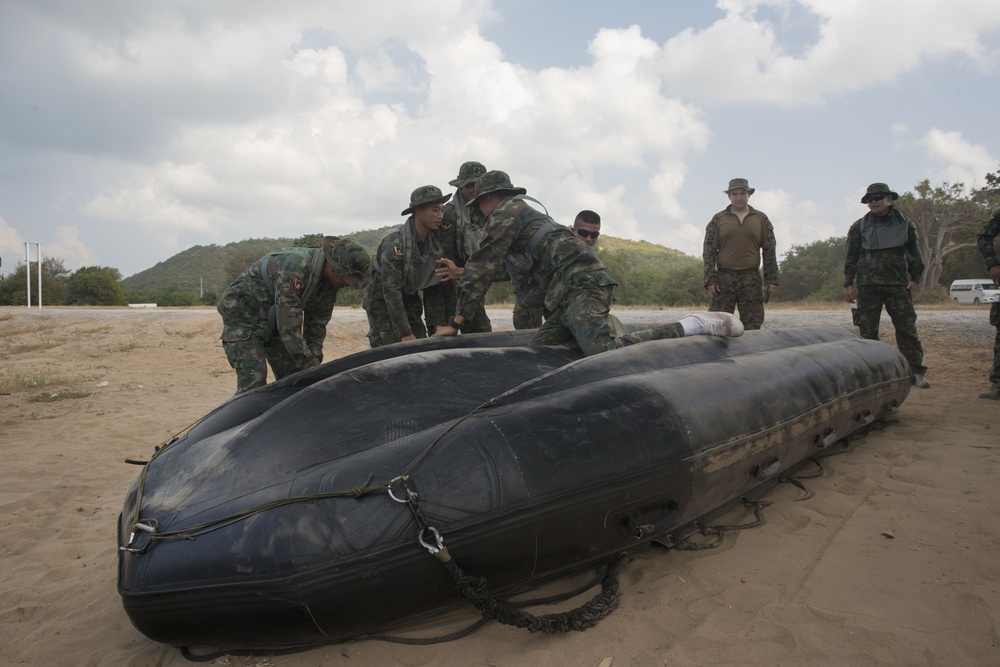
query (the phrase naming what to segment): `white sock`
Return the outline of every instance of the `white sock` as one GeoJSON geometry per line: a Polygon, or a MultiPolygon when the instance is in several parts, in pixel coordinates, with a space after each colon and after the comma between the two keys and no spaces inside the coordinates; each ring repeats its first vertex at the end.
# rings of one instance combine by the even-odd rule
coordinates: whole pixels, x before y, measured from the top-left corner
{"type": "Polygon", "coordinates": [[[702,320],[697,317],[689,315],[682,318],[679,322],[683,329],[685,336],[700,335],[704,333],[704,326],[702,320]]]}

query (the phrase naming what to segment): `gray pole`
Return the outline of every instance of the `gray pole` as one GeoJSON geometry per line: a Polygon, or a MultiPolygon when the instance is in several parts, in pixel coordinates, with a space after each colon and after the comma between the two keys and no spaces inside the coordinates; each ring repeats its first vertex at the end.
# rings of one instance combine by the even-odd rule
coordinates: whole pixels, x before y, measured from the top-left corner
{"type": "Polygon", "coordinates": [[[27,295],[27,306],[30,310],[31,285],[30,276],[30,266],[29,243],[25,241],[25,255],[26,273],[27,295]]]}
{"type": "Polygon", "coordinates": [[[41,310],[42,306],[42,243],[37,243],[37,259],[38,281],[38,292],[39,310],[41,310]]]}

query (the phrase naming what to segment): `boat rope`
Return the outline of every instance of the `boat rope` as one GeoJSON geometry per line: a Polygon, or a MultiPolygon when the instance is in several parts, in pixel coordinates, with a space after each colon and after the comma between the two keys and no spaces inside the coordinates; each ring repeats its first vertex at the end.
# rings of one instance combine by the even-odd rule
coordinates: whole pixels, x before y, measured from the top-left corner
{"type": "MultiPolygon", "coordinates": [[[[391,487],[387,484],[371,485],[371,474],[363,485],[346,490],[317,493],[279,499],[251,507],[223,517],[175,530],[161,532],[157,530],[158,524],[157,519],[134,520],[132,524],[133,535],[128,545],[119,549],[132,552],[142,552],[146,547],[135,549],[130,547],[134,539],[136,530],[148,533],[150,540],[185,539],[189,540],[230,525],[271,509],[298,503],[310,502],[341,497],[361,497],[365,495],[387,491],[391,487]]],[[[140,476],[137,498],[141,497],[144,476],[140,476]]],[[[137,515],[139,510],[137,501],[137,515]]]]}

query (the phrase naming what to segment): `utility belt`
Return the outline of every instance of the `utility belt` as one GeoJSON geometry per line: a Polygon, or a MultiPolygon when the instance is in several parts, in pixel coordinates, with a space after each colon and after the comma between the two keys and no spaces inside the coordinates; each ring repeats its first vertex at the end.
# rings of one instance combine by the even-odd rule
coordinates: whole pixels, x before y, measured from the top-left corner
{"type": "Polygon", "coordinates": [[[738,274],[759,273],[759,267],[755,267],[744,269],[730,269],[719,267],[717,267],[717,272],[723,273],[738,274]]]}

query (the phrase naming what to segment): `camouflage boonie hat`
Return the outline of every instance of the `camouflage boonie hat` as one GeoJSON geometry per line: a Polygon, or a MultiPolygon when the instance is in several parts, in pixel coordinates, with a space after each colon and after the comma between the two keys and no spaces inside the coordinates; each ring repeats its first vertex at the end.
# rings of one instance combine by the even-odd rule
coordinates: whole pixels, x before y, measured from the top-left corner
{"type": "Polygon", "coordinates": [[[482,163],[471,161],[462,164],[457,178],[449,181],[449,185],[457,188],[461,188],[469,184],[474,182],[487,171],[482,163]]]}
{"type": "Polygon", "coordinates": [[[750,187],[747,179],[743,178],[734,178],[729,181],[728,188],[723,193],[729,194],[732,190],[739,189],[743,189],[747,191],[748,195],[752,195],[755,191],[755,189],[750,187]]]}
{"type": "Polygon", "coordinates": [[[401,215],[405,216],[410,214],[418,207],[422,205],[444,203],[451,198],[451,194],[444,195],[440,189],[432,185],[426,185],[418,188],[411,193],[410,202],[409,207],[403,210],[401,215]]]}
{"type": "Polygon", "coordinates": [[[368,253],[359,243],[349,238],[340,238],[333,236],[325,236],[323,242],[323,250],[327,261],[338,275],[350,286],[361,287],[366,283],[371,263],[371,259],[368,253]]]}
{"type": "Polygon", "coordinates": [[[891,200],[894,201],[898,199],[898,194],[890,189],[888,185],[884,183],[873,183],[867,187],[866,193],[861,200],[861,204],[867,204],[872,195],[885,195],[890,196],[891,200]]]}
{"type": "Polygon", "coordinates": [[[526,189],[522,188],[514,188],[507,173],[499,170],[485,172],[476,182],[475,193],[473,197],[465,206],[472,206],[483,195],[502,190],[510,191],[516,194],[526,194],[526,189]]]}

